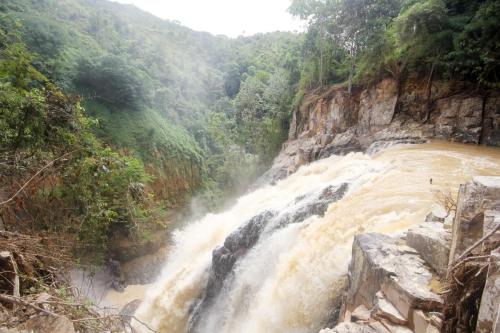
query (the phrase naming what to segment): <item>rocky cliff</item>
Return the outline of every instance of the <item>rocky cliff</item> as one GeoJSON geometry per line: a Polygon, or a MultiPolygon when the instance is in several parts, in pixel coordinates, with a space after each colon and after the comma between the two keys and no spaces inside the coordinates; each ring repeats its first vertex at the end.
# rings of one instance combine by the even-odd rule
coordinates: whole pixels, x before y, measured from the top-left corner
{"type": "Polygon", "coordinates": [[[424,224],[411,229],[404,236],[396,237],[373,233],[357,235],[354,240],[348,276],[349,284],[343,299],[339,325],[331,329],[324,329],[321,333],[379,332],[383,333],[410,332],[423,333],[446,332],[500,332],[500,177],[476,177],[470,182],[461,186],[454,219],[444,219],[430,215],[424,224]]]}
{"type": "Polygon", "coordinates": [[[436,81],[429,85],[425,80],[409,79],[402,83],[388,77],[373,86],[355,89],[351,95],[344,88],[334,87],[318,89],[306,94],[301,105],[293,114],[288,139],[270,171],[265,176],[269,179],[280,179],[293,172],[300,166],[314,160],[336,154],[344,154],[352,151],[373,150],[385,145],[388,141],[405,142],[421,142],[431,138],[439,138],[459,142],[500,146],[500,93],[479,91],[469,83],[444,81],[436,81]]]}

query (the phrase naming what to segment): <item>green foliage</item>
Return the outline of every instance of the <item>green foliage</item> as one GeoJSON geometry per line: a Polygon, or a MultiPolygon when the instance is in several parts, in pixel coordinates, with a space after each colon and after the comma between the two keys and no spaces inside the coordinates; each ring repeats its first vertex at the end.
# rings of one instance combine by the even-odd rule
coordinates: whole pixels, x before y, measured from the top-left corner
{"type": "Polygon", "coordinates": [[[77,69],[77,74],[75,81],[78,85],[94,93],[97,100],[114,107],[122,107],[130,110],[134,110],[138,109],[140,105],[146,101],[146,88],[144,85],[146,75],[134,67],[129,64],[122,58],[115,56],[105,56],[98,59],[91,60],[83,59],[79,62],[77,69]]]}
{"type": "MultiPolygon", "coordinates": [[[[144,215],[145,199],[137,194],[137,188],[142,189],[142,184],[152,180],[138,159],[128,156],[124,156],[104,146],[95,138],[90,129],[96,122],[84,115],[84,111],[76,97],[67,96],[51,83],[30,64],[34,57],[16,37],[3,34],[2,46],[0,53],[0,152],[2,160],[8,161],[8,156],[30,156],[29,169],[22,168],[15,162],[11,167],[10,174],[20,173],[24,179],[24,173],[30,174],[50,160],[61,160],[52,173],[44,176],[52,181],[46,181],[43,190],[39,189],[37,196],[29,199],[40,204],[31,208],[30,202],[24,204],[25,208],[35,210],[37,228],[47,228],[54,231],[68,232],[78,235],[79,242],[76,247],[100,256],[105,253],[110,235],[119,228],[132,232],[139,224],[147,222],[148,214],[144,215]],[[58,210],[59,214],[52,212],[57,218],[44,219],[47,210],[36,211],[45,206],[58,210]],[[57,201],[61,207],[54,206],[57,201]],[[69,211],[69,217],[63,214],[69,211]]],[[[15,183],[16,179],[9,179],[15,183]]]]}
{"type": "Polygon", "coordinates": [[[415,72],[428,75],[437,74],[445,78],[463,80],[478,81],[485,87],[498,87],[500,73],[498,48],[499,38],[496,32],[500,27],[499,13],[500,9],[498,1],[431,0],[386,0],[380,1],[358,0],[293,0],[289,10],[293,14],[309,21],[309,25],[304,46],[307,51],[302,70],[301,85],[302,89],[309,89],[327,82],[341,82],[353,79],[357,82],[375,81],[388,74],[398,78],[405,73],[415,72]]]}
{"type": "MultiPolygon", "coordinates": [[[[107,1],[66,0],[54,1],[6,0],[4,8],[10,19],[0,21],[0,26],[10,30],[18,24],[29,50],[38,54],[36,68],[68,92],[79,94],[88,113],[98,119],[99,125],[92,129],[102,140],[139,158],[155,175],[157,184],[176,186],[190,194],[197,189],[225,194],[221,200],[243,187],[235,175],[239,172],[249,175],[245,183],[256,177],[270,163],[286,136],[292,96],[300,77],[301,37],[290,33],[276,33],[231,39],[192,31],[174,22],[164,21],[134,8],[107,1]],[[213,113],[222,113],[235,133],[221,146],[219,134],[214,132],[211,118],[213,113]],[[251,164],[246,172],[244,163],[251,164]],[[253,98],[252,93],[256,93],[259,98],[253,98]]],[[[163,190],[155,184],[150,184],[157,187],[155,193],[167,202],[180,201],[184,196],[181,191],[163,190]]]]}
{"type": "Polygon", "coordinates": [[[500,4],[496,1],[474,2],[475,6],[480,6],[475,10],[471,10],[472,4],[456,4],[453,6],[451,0],[449,5],[450,9],[459,14],[450,18],[450,24],[455,32],[453,40],[454,44],[453,51],[446,55],[446,59],[450,74],[469,79],[478,79],[480,83],[487,87],[494,88],[500,87],[500,50],[499,52],[500,38],[498,32],[500,25],[500,4]],[[468,9],[463,10],[464,7],[468,9]]]}

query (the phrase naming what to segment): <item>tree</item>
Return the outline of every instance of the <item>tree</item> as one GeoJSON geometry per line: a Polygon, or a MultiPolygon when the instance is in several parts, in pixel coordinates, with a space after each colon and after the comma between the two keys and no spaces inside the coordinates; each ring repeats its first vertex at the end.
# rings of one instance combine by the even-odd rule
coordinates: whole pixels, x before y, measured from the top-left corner
{"type": "Polygon", "coordinates": [[[396,40],[396,44],[403,59],[411,66],[415,67],[421,64],[425,64],[430,66],[427,83],[426,113],[424,119],[425,121],[429,120],[431,107],[431,86],[436,66],[439,65],[445,55],[450,51],[452,46],[451,41],[452,39],[451,32],[448,27],[448,19],[444,2],[440,0],[427,0],[422,2],[417,2],[402,11],[400,15],[396,18],[394,24],[396,40]]]}
{"type": "Polygon", "coordinates": [[[144,88],[144,81],[143,77],[145,74],[133,67],[123,58],[116,56],[105,56],[99,59],[93,60],[82,59],[79,64],[75,81],[78,84],[92,90],[95,94],[96,98],[112,106],[125,107],[134,110],[142,103],[146,102],[146,94],[144,88]]]}

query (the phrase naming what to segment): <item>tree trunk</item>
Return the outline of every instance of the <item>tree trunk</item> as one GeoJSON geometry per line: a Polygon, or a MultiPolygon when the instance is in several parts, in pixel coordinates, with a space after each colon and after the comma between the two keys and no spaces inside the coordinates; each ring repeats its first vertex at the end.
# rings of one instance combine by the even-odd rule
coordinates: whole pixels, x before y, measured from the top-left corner
{"type": "Polygon", "coordinates": [[[319,73],[319,84],[322,85],[323,83],[323,71],[324,71],[323,66],[324,58],[323,51],[323,47],[324,27],[324,23],[323,19],[321,19],[320,28],[320,44],[319,46],[320,50],[320,54],[319,73]]]}
{"type": "Polygon", "coordinates": [[[431,100],[432,86],[432,82],[435,65],[433,62],[431,68],[429,75],[427,83],[426,92],[426,114],[424,120],[425,124],[429,121],[431,109],[431,100]]]}
{"type": "Polygon", "coordinates": [[[350,54],[351,61],[349,70],[348,87],[348,93],[350,97],[352,93],[352,84],[355,67],[355,63],[356,53],[355,51],[351,51],[351,56],[350,54]]]}

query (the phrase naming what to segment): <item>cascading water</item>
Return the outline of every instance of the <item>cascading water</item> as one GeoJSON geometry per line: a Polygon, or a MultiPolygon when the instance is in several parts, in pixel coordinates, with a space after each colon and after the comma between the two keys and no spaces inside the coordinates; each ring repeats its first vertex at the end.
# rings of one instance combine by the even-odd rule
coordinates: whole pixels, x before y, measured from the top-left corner
{"type": "MultiPolygon", "coordinates": [[[[352,153],[346,156],[333,156],[300,168],[297,172],[273,186],[269,185],[241,197],[231,209],[219,214],[210,214],[174,234],[175,244],[161,276],[148,292],[135,316],[160,332],[177,333],[315,333],[329,322],[340,282],[347,271],[353,237],[356,233],[372,231],[387,233],[397,233],[424,221],[425,215],[436,206],[436,192],[456,194],[459,184],[468,180],[474,175],[500,175],[500,149],[447,143],[438,141],[429,144],[396,146],[374,154],[352,153]]],[[[140,332],[149,332],[144,326],[137,323],[135,328],[140,332]]]]}

